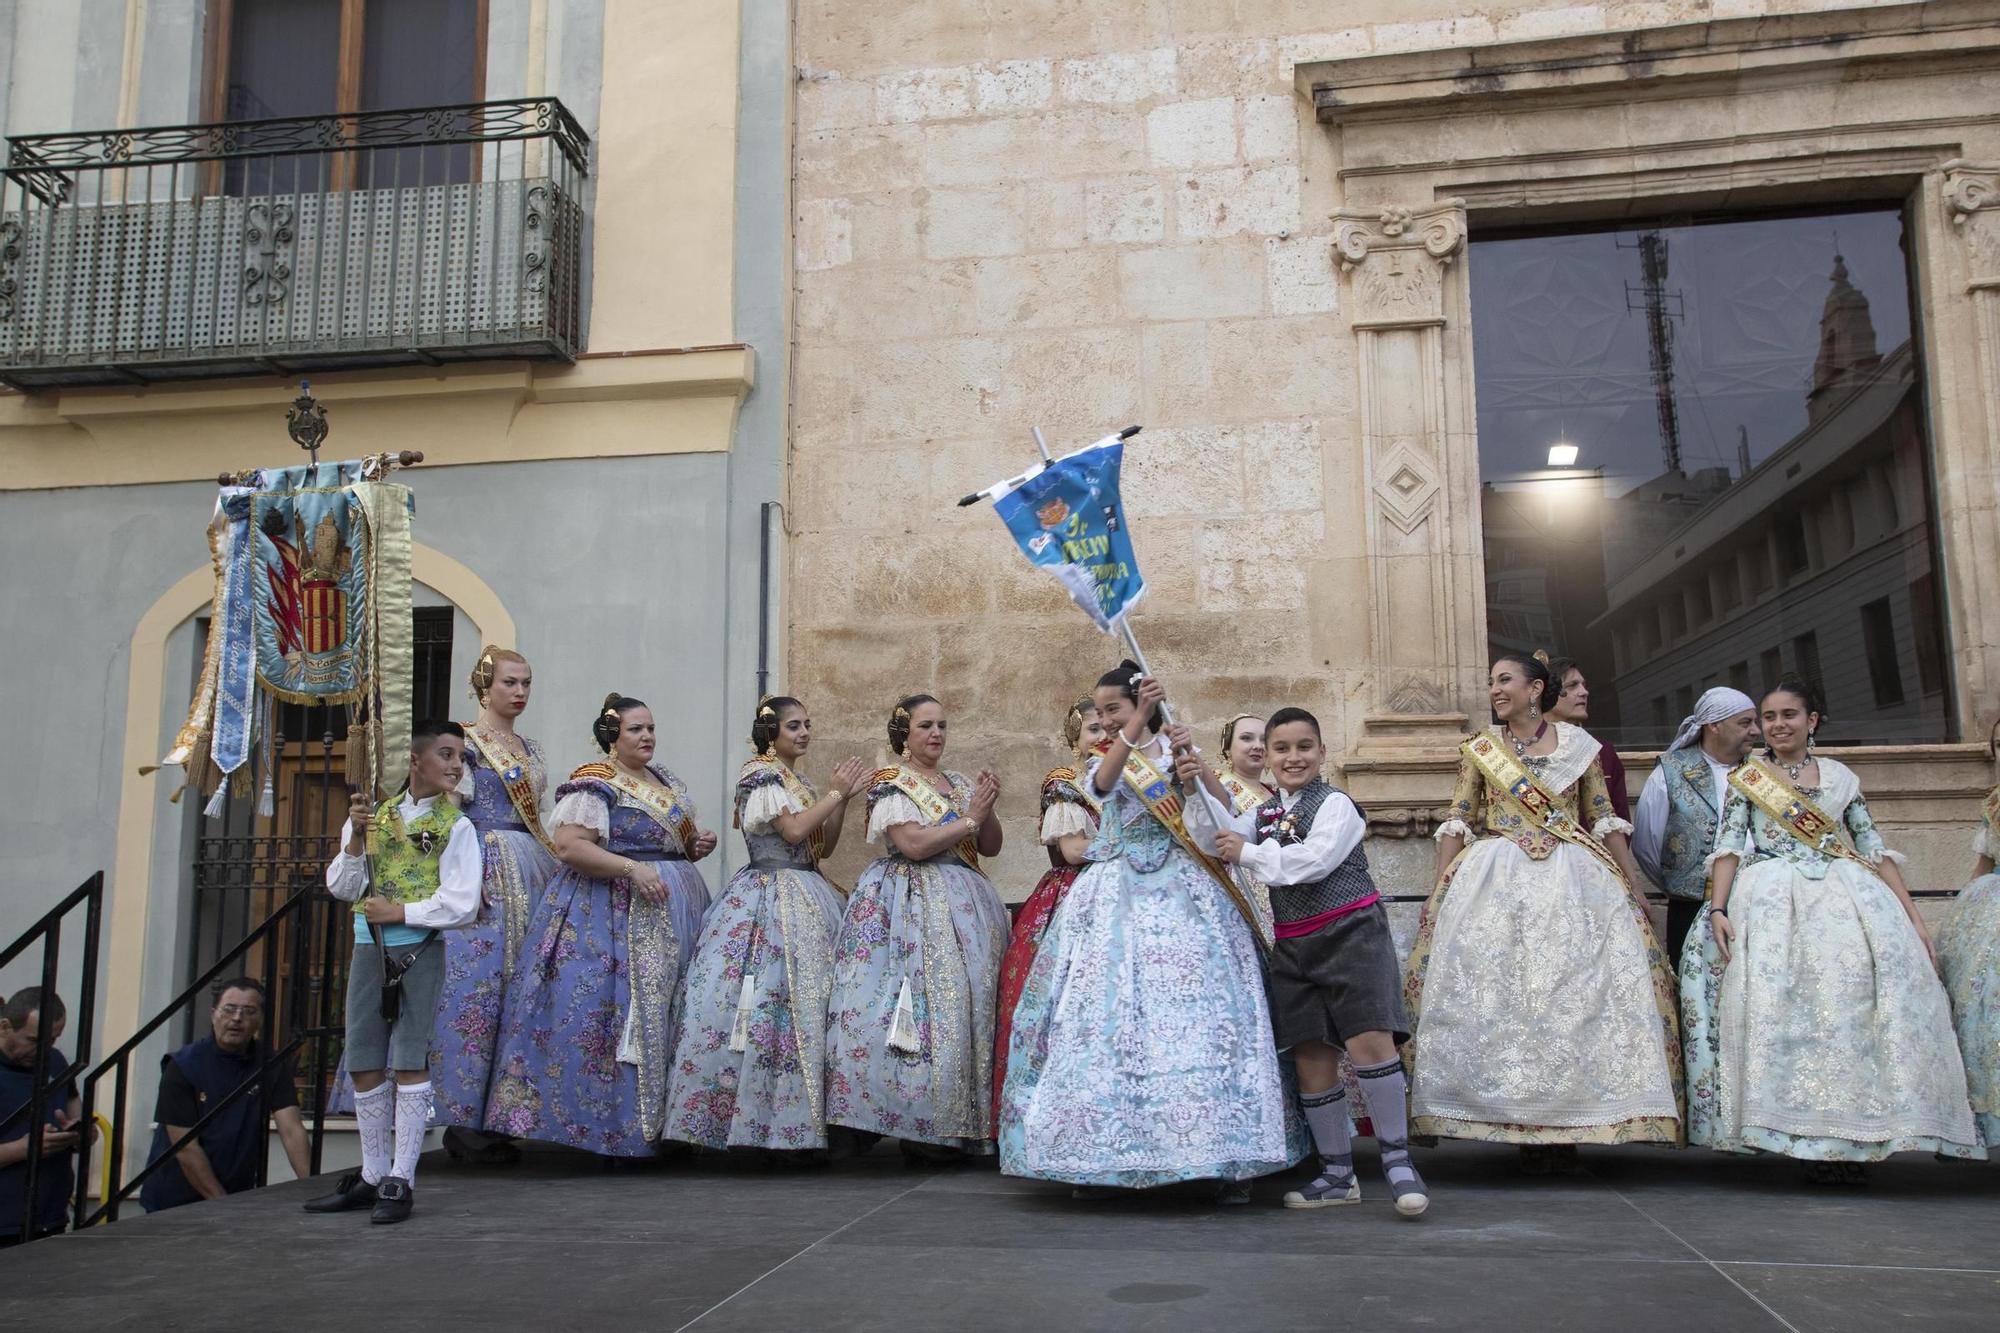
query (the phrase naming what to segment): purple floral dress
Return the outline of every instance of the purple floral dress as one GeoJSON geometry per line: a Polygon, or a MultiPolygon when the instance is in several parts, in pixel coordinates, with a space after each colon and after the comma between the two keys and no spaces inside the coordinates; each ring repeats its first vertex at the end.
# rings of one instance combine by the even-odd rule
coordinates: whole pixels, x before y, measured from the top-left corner
{"type": "Polygon", "coordinates": [[[604,881],[565,866],[549,884],[528,926],[505,1007],[484,1124],[492,1131],[617,1156],[648,1156],[664,1128],[667,1076],[678,986],[709,901],[706,886],[682,852],[682,837],[670,825],[682,821],[691,838],[693,811],[679,782],[655,767],[651,777],[675,796],[671,809],[615,786],[609,765],[593,764],[580,769],[560,789],[552,823],[596,828],[600,845],[622,856],[654,864],[668,893],[665,904],[650,904],[624,879],[604,881]]]}
{"type": "MultiPolygon", "coordinates": [[[[483,891],[479,916],[469,928],[444,933],[446,972],[433,1048],[432,1075],[436,1116],[445,1124],[483,1130],[495,1048],[510,978],[532,910],[561,866],[528,826],[508,794],[503,774],[490,766],[477,745],[468,745],[465,756],[464,808],[480,837],[483,891]]],[[[521,738],[527,757],[504,759],[530,779],[538,801],[546,791],[546,765],[537,743],[521,738]]],[[[505,753],[506,738],[484,732],[482,738],[498,753],[505,753]]]]}
{"type": "MultiPolygon", "coordinates": [[[[951,849],[920,863],[892,851],[867,866],[849,900],[836,944],[827,1031],[826,1120],[831,1124],[979,1153],[994,1152],[991,1084],[999,971],[1009,935],[1008,915],[992,884],[951,849]]],[[[886,838],[887,828],[898,823],[932,824],[911,799],[880,774],[870,793],[870,839],[886,838]]],[[[961,815],[970,800],[971,784],[961,774],[948,772],[954,809],[961,815]]]]}
{"type": "Polygon", "coordinates": [[[727,883],[708,913],[685,983],[680,1031],[669,1086],[666,1137],[713,1148],[813,1149],[826,1146],[823,1096],[825,1016],[832,975],[833,944],[843,911],[839,894],[819,873],[810,844],[790,845],[772,826],[775,815],[801,812],[814,796],[802,779],[792,777],[798,794],[787,793],[786,774],[770,761],[752,761],[738,779],[734,803],[751,861],[727,883]]]}

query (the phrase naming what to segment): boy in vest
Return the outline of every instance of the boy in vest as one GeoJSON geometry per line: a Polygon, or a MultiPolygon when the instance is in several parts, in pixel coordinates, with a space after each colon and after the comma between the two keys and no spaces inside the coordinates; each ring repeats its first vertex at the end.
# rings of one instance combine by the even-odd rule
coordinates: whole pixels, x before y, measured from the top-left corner
{"type": "Polygon", "coordinates": [[[1668,895],[1666,943],[1668,962],[1677,968],[1683,944],[1706,893],[1707,857],[1713,852],[1727,802],[1729,773],[1747,756],[1758,737],[1756,703],[1744,692],[1726,686],[1706,690],[1647,780],[1635,811],[1632,851],[1638,864],[1668,895]]]}
{"type": "Polygon", "coordinates": [[[432,1096],[428,1063],[443,975],[442,930],[463,927],[477,916],[482,871],[477,832],[447,795],[462,777],[464,732],[457,722],[420,722],[413,728],[409,785],[404,794],[375,806],[364,793],[355,793],[341,836],[343,848],[326,870],[327,889],[339,900],[354,902],[355,941],[346,994],[346,1056],[355,1091],[355,1114],[362,1147],[362,1168],[343,1176],[333,1192],[304,1204],[308,1212],[336,1212],[370,1207],[375,1224],[405,1221],[413,1209],[412,1181],[428,1123],[432,1096]],[[371,822],[374,862],[371,884],[366,860],[371,822]]]}
{"type": "Polygon", "coordinates": [[[1399,1215],[1416,1218],[1428,1208],[1427,1188],[1410,1159],[1407,1140],[1407,1084],[1396,1045],[1409,1037],[1398,960],[1386,917],[1361,847],[1366,825],[1360,808],[1319,776],[1326,756],[1316,718],[1302,709],[1286,707],[1272,714],[1266,722],[1267,762],[1280,794],[1240,817],[1217,783],[1203,782],[1204,797],[1217,826],[1216,853],[1264,882],[1270,890],[1275,939],[1266,976],[1276,1045],[1294,1056],[1303,1108],[1321,1158],[1320,1174],[1309,1184],[1284,1196],[1286,1208],[1318,1208],[1358,1202],[1362,1196],[1352,1160],[1348,1107],[1337,1065],[1343,1047],[1354,1066],[1378,1142],[1387,1183],[1399,1215]]]}

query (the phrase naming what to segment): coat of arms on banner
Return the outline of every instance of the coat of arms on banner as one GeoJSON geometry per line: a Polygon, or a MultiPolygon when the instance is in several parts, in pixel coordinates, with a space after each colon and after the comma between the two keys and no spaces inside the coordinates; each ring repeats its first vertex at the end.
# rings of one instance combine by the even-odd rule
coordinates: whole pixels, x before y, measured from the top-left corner
{"type": "Polygon", "coordinates": [[[364,636],[368,597],[368,526],[350,486],[263,489],[252,498],[251,530],[255,567],[251,578],[258,682],[277,697],[293,702],[346,703],[358,699],[368,685],[364,636]]]}

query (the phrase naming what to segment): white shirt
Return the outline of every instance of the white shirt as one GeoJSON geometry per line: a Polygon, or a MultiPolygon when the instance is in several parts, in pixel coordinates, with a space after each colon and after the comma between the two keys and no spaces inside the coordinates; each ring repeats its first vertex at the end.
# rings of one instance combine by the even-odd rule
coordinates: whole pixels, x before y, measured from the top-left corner
{"type": "MultiPolygon", "coordinates": [[[[1297,844],[1281,845],[1276,839],[1256,842],[1256,810],[1238,815],[1230,802],[1220,802],[1204,787],[1201,792],[1208,816],[1219,828],[1228,828],[1246,839],[1239,865],[1267,885],[1282,886],[1311,883],[1324,879],[1351,854],[1365,836],[1366,826],[1355,803],[1341,791],[1331,790],[1316,814],[1305,838],[1297,844]]],[[[1280,791],[1281,808],[1291,811],[1303,792],[1280,791]]],[[[1214,850],[1212,833],[1203,839],[1210,852],[1214,850]]]]}
{"type": "MultiPolygon", "coordinates": [[[[453,929],[469,924],[477,917],[483,869],[477,832],[470,819],[462,818],[454,822],[439,861],[439,890],[432,896],[404,905],[404,924],[421,929],[453,929]]],[[[365,857],[350,857],[344,850],[353,836],[352,821],[343,821],[339,843],[340,851],[327,868],[325,879],[329,894],[342,901],[358,902],[367,886],[365,857]]],[[[406,825],[436,804],[437,796],[413,800],[406,791],[397,807],[406,825]]]]}
{"type": "MultiPolygon", "coordinates": [[[[1659,862],[1670,805],[1663,765],[1670,761],[1678,762],[1681,751],[1672,751],[1662,755],[1644,785],[1634,813],[1633,854],[1639,865],[1656,883],[1664,884],[1664,876],[1659,862]]],[[[1728,778],[1733,766],[1719,762],[1698,745],[1693,747],[1707,763],[1713,784],[1712,798],[1719,821],[1728,804],[1728,778]]]]}

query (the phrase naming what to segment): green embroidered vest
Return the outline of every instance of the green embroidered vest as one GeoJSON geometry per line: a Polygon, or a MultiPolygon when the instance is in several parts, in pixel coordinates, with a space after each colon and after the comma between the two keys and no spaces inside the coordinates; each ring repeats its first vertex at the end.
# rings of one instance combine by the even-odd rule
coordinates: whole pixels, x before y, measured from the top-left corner
{"type": "MultiPolygon", "coordinates": [[[[400,797],[381,803],[375,816],[375,893],[388,900],[407,905],[436,895],[440,885],[439,863],[454,824],[466,816],[448,797],[442,796],[406,826],[399,811],[400,797]]],[[[361,912],[361,904],[357,903],[354,911],[361,912]]]]}

